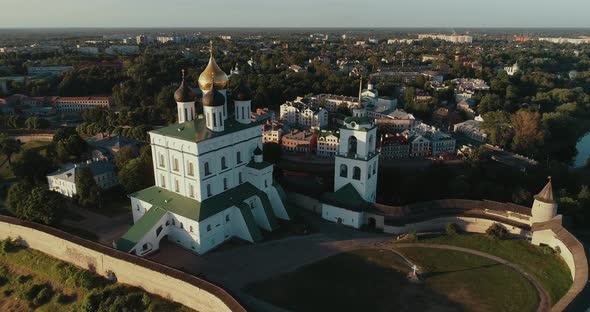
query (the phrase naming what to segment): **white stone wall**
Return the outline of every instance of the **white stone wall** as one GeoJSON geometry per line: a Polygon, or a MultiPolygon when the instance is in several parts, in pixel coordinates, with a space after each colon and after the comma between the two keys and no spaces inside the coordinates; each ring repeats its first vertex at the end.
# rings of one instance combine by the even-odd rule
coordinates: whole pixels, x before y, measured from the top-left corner
{"type": "MultiPolygon", "coordinates": [[[[35,249],[56,258],[86,269],[94,269],[96,273],[105,277],[111,272],[115,274],[118,282],[142,288],[146,291],[185,305],[199,311],[231,311],[229,307],[219,298],[206,290],[158,271],[118,258],[49,234],[44,232],[23,226],[0,222],[0,240],[8,237],[17,238],[25,242],[30,248],[35,249]]],[[[223,290],[213,285],[209,285],[210,289],[216,288],[216,293],[228,295],[223,290]]],[[[209,284],[203,280],[202,284],[209,284]]]]}
{"type": "Polygon", "coordinates": [[[573,280],[575,277],[576,269],[573,255],[569,248],[559,239],[551,229],[536,231],[532,233],[532,244],[539,245],[547,245],[554,249],[559,249],[559,253],[566,263],[570,269],[571,276],[573,280]]]}
{"type": "Polygon", "coordinates": [[[500,223],[507,229],[509,233],[525,237],[529,237],[530,233],[517,227],[492,220],[482,218],[478,218],[455,216],[457,217],[445,217],[432,219],[421,222],[412,223],[401,226],[393,226],[385,224],[384,227],[384,232],[398,235],[414,231],[419,233],[424,232],[440,231],[445,229],[447,224],[451,223],[455,223],[467,232],[478,233],[484,233],[493,223],[500,223]]]}
{"type": "Polygon", "coordinates": [[[266,191],[267,194],[271,203],[273,210],[274,213],[277,218],[285,220],[289,220],[289,215],[288,217],[287,211],[278,193],[277,189],[273,186],[271,185],[266,191]]]}
{"type": "Polygon", "coordinates": [[[364,218],[362,212],[357,212],[332,206],[327,204],[323,204],[322,211],[322,218],[329,221],[346,225],[358,229],[362,226],[364,218]]]}

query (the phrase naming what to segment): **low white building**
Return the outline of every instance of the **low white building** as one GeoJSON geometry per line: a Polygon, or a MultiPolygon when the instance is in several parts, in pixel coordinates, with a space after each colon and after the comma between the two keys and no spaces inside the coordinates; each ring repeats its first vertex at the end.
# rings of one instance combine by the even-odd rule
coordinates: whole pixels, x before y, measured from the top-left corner
{"type": "Polygon", "coordinates": [[[89,161],[85,163],[75,164],[67,164],[65,167],[47,175],[48,186],[50,190],[60,193],[65,196],[72,197],[77,194],[76,179],[76,175],[80,168],[86,167],[90,168],[93,177],[98,187],[102,189],[108,189],[119,184],[114,164],[107,161],[89,161]]]}
{"type": "Polygon", "coordinates": [[[456,133],[459,133],[469,138],[478,142],[484,143],[487,138],[487,134],[482,128],[482,122],[474,120],[468,120],[454,125],[453,131],[456,133]]]}

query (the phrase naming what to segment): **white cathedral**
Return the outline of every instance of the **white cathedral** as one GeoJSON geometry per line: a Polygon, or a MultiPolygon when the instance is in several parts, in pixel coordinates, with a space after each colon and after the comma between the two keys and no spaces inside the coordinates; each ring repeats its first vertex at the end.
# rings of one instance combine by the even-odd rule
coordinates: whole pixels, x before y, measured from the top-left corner
{"type": "Polygon", "coordinates": [[[272,231],[278,227],[277,219],[289,220],[294,215],[284,203],[285,194],[279,185],[273,182],[273,165],[262,160],[262,128],[260,122],[251,122],[251,91],[243,82],[233,91],[234,109],[228,111],[227,88],[229,79],[216,63],[212,47],[209,63],[198,79],[198,86],[202,91],[203,116],[196,116],[195,107],[196,95],[183,79],[174,95],[178,110],[178,123],[149,132],[152,153],[155,185],[130,195],[134,224],[127,233],[113,244],[116,249],[142,256],[159,249],[160,240],[165,237],[189,250],[202,254],[234,237],[253,242],[261,240],[261,230],[272,231]]]}

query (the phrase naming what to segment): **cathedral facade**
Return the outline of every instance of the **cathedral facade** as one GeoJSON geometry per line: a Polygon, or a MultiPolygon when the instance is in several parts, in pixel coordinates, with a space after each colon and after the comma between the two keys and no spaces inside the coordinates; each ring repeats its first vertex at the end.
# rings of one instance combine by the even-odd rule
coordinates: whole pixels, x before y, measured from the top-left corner
{"type": "Polygon", "coordinates": [[[224,242],[235,237],[252,242],[262,240],[261,230],[272,231],[278,227],[277,219],[290,220],[292,214],[284,203],[284,191],[273,180],[273,165],[262,160],[262,124],[250,120],[252,92],[242,82],[233,92],[234,108],[228,112],[227,88],[229,79],[216,63],[212,49],[208,65],[198,79],[198,84],[203,93],[203,115],[197,117],[195,107],[196,95],[183,79],[174,96],[177,105],[178,123],[149,132],[152,152],[155,186],[130,194],[134,224],[125,235],[114,243],[114,248],[139,255],[146,255],[158,249],[161,239],[165,238],[199,254],[204,253],[224,242]]]}

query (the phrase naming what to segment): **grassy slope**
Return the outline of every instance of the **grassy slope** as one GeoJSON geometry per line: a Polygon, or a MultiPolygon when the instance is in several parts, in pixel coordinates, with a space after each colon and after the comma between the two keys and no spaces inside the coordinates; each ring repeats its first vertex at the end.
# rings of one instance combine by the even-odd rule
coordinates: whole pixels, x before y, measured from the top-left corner
{"type": "Polygon", "coordinates": [[[472,255],[442,250],[409,248],[405,250],[410,257],[416,257],[420,265],[431,269],[434,274],[426,278],[425,283],[418,284],[410,283],[406,277],[407,268],[395,253],[390,251],[377,249],[366,249],[343,253],[306,266],[298,270],[250,286],[247,291],[257,297],[293,311],[449,311],[463,310],[468,307],[471,311],[534,311],[538,300],[535,290],[524,278],[511,270],[486,259],[472,255]],[[506,283],[510,287],[497,287],[506,283]]]}
{"type": "Polygon", "coordinates": [[[444,244],[459,246],[482,251],[499,257],[518,265],[532,275],[544,288],[549,294],[553,303],[556,303],[567,291],[572,283],[571,275],[569,269],[563,260],[557,254],[545,254],[542,248],[532,245],[528,241],[522,240],[497,240],[491,239],[484,235],[476,234],[463,234],[465,235],[443,236],[421,239],[417,242],[421,243],[444,244]]]}
{"type": "Polygon", "coordinates": [[[523,277],[509,268],[485,258],[461,252],[420,248],[405,248],[400,250],[410,259],[425,266],[427,272],[423,281],[436,292],[444,295],[454,302],[460,303],[467,311],[535,311],[538,305],[539,298],[535,288],[523,277]]]}
{"type": "MultiPolygon", "coordinates": [[[[5,275],[7,282],[0,287],[0,307],[3,311],[8,310],[20,311],[33,308],[23,297],[30,285],[47,283],[51,285],[55,294],[50,302],[35,308],[39,311],[79,311],[86,295],[92,290],[111,289],[120,285],[112,285],[105,279],[95,276],[95,288],[91,289],[76,284],[70,272],[83,271],[66,263],[34,250],[18,248],[18,249],[0,255],[0,266],[8,270],[0,270],[0,274],[5,275]],[[59,294],[65,294],[68,299],[65,303],[58,300],[59,294]],[[19,281],[19,276],[27,277],[25,282],[19,281]],[[7,297],[7,291],[12,293],[7,297]]],[[[155,295],[150,295],[149,308],[155,311],[193,311],[181,305],[167,301],[155,295]]],[[[144,293],[140,289],[124,286],[124,293],[144,293]]]]}

